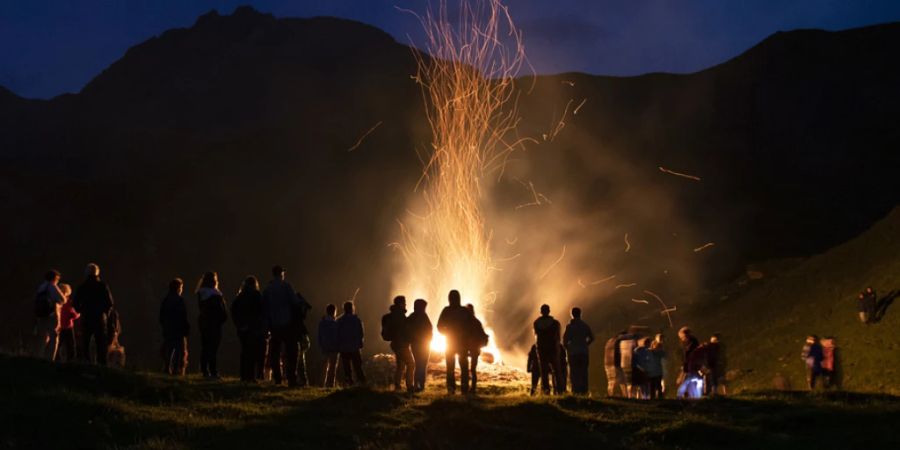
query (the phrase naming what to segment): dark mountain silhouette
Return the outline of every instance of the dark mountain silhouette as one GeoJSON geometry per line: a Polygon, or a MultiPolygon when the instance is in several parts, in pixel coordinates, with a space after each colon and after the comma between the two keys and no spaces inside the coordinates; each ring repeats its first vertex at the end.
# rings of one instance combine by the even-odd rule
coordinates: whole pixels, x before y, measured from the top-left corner
{"type": "MultiPolygon", "coordinates": [[[[210,268],[219,271],[229,297],[248,272],[264,276],[271,264],[286,264],[290,277],[318,307],[348,299],[359,286],[362,315],[375,317],[387,303],[396,261],[385,244],[397,239],[396,218],[403,216],[422,167],[415,153],[429,142],[411,50],[376,28],[337,18],[278,19],[243,6],[227,17],[210,11],[189,28],[171,30],[136,46],[77,93],[46,101],[26,100],[0,88],[0,189],[7,292],[2,301],[14,311],[12,323],[28,323],[30,292],[47,267],[57,267],[76,282],[87,259],[99,262],[123,311],[126,345],[145,355],[154,355],[157,303],[170,276],[194,278],[210,268]],[[378,128],[350,152],[361,136],[379,122],[378,128]]],[[[821,251],[861,232],[898,202],[896,182],[900,128],[893,123],[900,114],[900,64],[894,56],[900,42],[900,23],[839,32],[803,31],[776,34],[729,62],[691,75],[652,74],[628,78],[567,74],[536,78],[533,90],[521,97],[522,133],[543,141],[520,155],[510,169],[561,198],[574,216],[603,210],[617,240],[627,231],[647,245],[637,261],[618,265],[663,273],[657,254],[677,236],[691,236],[674,244],[691,258],[696,245],[715,240],[716,250],[693,260],[710,284],[729,278],[749,261],[821,251]],[[699,183],[659,172],[659,166],[702,177],[699,183]],[[541,139],[563,116],[567,126],[554,138],[541,139]]],[[[525,196],[519,183],[511,178],[499,182],[497,204],[512,209],[525,196]]],[[[11,341],[28,327],[11,327],[5,340],[11,341]]],[[[540,209],[522,212],[525,220],[537,220],[540,209]]]]}

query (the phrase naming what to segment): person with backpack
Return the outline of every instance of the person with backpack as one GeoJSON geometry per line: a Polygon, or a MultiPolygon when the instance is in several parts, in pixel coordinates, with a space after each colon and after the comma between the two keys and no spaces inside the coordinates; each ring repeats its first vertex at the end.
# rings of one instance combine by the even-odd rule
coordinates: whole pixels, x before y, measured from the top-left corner
{"type": "Polygon", "coordinates": [[[266,328],[271,334],[269,346],[269,365],[272,371],[273,384],[280,385],[285,378],[288,386],[293,387],[297,386],[297,370],[299,351],[300,330],[295,319],[296,313],[301,308],[300,299],[291,284],[285,280],[285,269],[277,264],[272,270],[272,279],[268,284],[262,294],[263,318],[266,328]],[[284,362],[282,372],[282,358],[284,362]]]}
{"type": "Polygon", "coordinates": [[[219,375],[217,363],[217,356],[222,337],[222,328],[228,317],[227,308],[224,297],[218,287],[219,283],[217,273],[212,271],[204,274],[200,280],[196,292],[199,307],[198,326],[201,336],[201,349],[200,364],[202,375],[208,379],[218,379],[219,375]]]}
{"type": "Polygon", "coordinates": [[[414,383],[415,391],[419,392],[424,390],[426,384],[427,366],[429,362],[431,341],[433,336],[433,326],[427,313],[427,302],[423,299],[417,299],[414,303],[414,311],[406,319],[406,328],[408,335],[415,366],[414,377],[414,383]]]}
{"type": "Polygon", "coordinates": [[[322,386],[326,388],[333,388],[335,384],[338,356],[338,340],[336,316],[336,306],[333,304],[328,304],[325,310],[325,314],[320,320],[318,326],[318,337],[317,341],[324,360],[322,378],[323,382],[322,386]]]}
{"type": "Polygon", "coordinates": [[[161,303],[159,315],[159,322],[162,329],[163,339],[162,355],[164,362],[164,372],[169,375],[185,375],[188,361],[188,339],[190,328],[185,301],[182,296],[184,284],[182,278],[175,278],[169,282],[167,294],[161,303]]]}
{"type": "Polygon", "coordinates": [[[343,313],[337,320],[337,325],[338,347],[340,355],[340,363],[344,371],[344,385],[351,386],[356,383],[364,385],[366,382],[366,378],[362,366],[361,350],[364,345],[364,328],[362,322],[355,313],[354,302],[348,301],[343,304],[343,313]]]}
{"type": "MultiPolygon", "coordinates": [[[[77,358],[74,330],[75,326],[75,322],[80,316],[73,306],[72,299],[72,290],[69,284],[60,283],[59,287],[66,301],[59,309],[59,315],[58,326],[56,331],[58,336],[58,349],[65,350],[67,363],[73,361],[77,358]]],[[[62,350],[57,350],[57,358],[61,358],[62,350]]]]}
{"type": "Polygon", "coordinates": [[[817,379],[822,376],[822,362],[824,358],[823,348],[819,342],[818,337],[814,335],[809,335],[806,339],[805,344],[801,352],[801,359],[805,365],[807,377],[807,384],[810,391],[815,390],[817,379]]]}
{"type": "Polygon", "coordinates": [[[551,376],[556,394],[563,394],[560,390],[560,360],[559,349],[561,342],[561,327],[559,322],[550,315],[550,306],[545,304],[540,307],[540,317],[534,321],[533,328],[537,346],[541,372],[541,388],[544,395],[550,395],[551,376]]]}
{"type": "Polygon", "coordinates": [[[56,331],[59,324],[58,309],[66,302],[65,297],[58,286],[61,275],[57,270],[50,270],[45,274],[45,278],[36,291],[34,303],[35,326],[34,331],[36,342],[34,357],[45,358],[51,361],[55,359],[58,348],[58,335],[56,331]]]}
{"type": "Polygon", "coordinates": [[[621,369],[621,356],[619,352],[619,339],[628,333],[624,330],[607,340],[604,347],[604,365],[607,382],[607,393],[608,397],[614,397],[616,394],[616,387],[620,388],[622,395],[627,396],[624,379],[624,373],[621,369]]]}
{"type": "Polygon", "coordinates": [[[446,384],[448,395],[454,395],[456,390],[455,375],[455,368],[458,359],[461,378],[460,390],[463,395],[469,394],[469,373],[466,345],[470,338],[471,326],[470,313],[461,303],[461,294],[456,290],[451,290],[448,295],[448,305],[442,311],[438,319],[437,327],[439,332],[446,337],[445,361],[446,365],[446,384]]]}
{"type": "Polygon", "coordinates": [[[263,321],[262,298],[257,278],[253,276],[246,277],[231,306],[231,317],[236,329],[241,348],[240,359],[240,378],[242,382],[252,383],[256,382],[257,378],[261,378],[264,365],[265,349],[265,339],[263,321]]]}
{"type": "Polygon", "coordinates": [[[409,338],[406,327],[406,300],[404,296],[397,296],[393,300],[389,313],[384,315],[381,320],[381,333],[382,339],[390,343],[390,347],[395,356],[395,369],[393,379],[394,389],[399,392],[401,388],[401,380],[405,379],[407,392],[413,392],[415,388],[414,379],[414,358],[411,352],[409,338]]]}
{"type": "Polygon", "coordinates": [[[470,315],[470,330],[468,333],[468,339],[465,345],[466,356],[469,360],[470,382],[469,394],[475,394],[477,387],[477,367],[481,352],[481,348],[487,346],[489,340],[489,336],[485,331],[482,322],[476,317],[474,306],[470,303],[465,306],[470,315]]]}
{"type": "Polygon", "coordinates": [[[81,316],[83,350],[82,359],[90,363],[90,344],[93,339],[96,352],[96,362],[100,365],[106,365],[110,342],[108,332],[108,318],[114,306],[114,301],[108,286],[100,277],[100,267],[94,263],[87,264],[85,274],[87,279],[76,289],[73,299],[73,304],[76,310],[81,316]]]}
{"type": "Polygon", "coordinates": [[[581,319],[582,311],[578,306],[571,309],[571,321],[566,327],[563,337],[563,343],[567,352],[569,371],[571,377],[573,394],[587,394],[589,391],[588,375],[589,361],[589,347],[593,342],[595,338],[591,328],[581,319]]]}

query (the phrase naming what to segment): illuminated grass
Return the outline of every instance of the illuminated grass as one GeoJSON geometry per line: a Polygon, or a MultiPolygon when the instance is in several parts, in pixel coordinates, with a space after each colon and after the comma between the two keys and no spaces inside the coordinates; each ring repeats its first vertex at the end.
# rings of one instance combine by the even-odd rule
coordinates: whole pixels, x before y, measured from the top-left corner
{"type": "Polygon", "coordinates": [[[552,398],[524,396],[521,386],[486,385],[483,394],[476,397],[446,396],[438,385],[415,397],[377,389],[294,389],[244,385],[232,379],[210,383],[195,377],[179,380],[156,375],[80,366],[55,366],[36,360],[0,356],[0,394],[4,400],[0,409],[0,446],[7,448],[215,448],[219,449],[328,448],[558,448],[562,445],[591,448],[713,448],[728,444],[728,448],[850,448],[864,439],[872,448],[896,448],[900,441],[892,426],[900,417],[900,398],[857,394],[816,395],[761,393],[721,400],[686,403],[668,401],[657,403],[572,397],[552,398]]]}

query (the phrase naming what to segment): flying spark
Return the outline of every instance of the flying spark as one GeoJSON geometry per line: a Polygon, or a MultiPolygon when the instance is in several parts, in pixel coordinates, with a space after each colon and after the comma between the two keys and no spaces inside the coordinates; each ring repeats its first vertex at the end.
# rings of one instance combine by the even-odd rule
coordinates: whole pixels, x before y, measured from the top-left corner
{"type": "Polygon", "coordinates": [[[659,166],[659,170],[662,172],[692,180],[697,181],[701,181],[701,178],[696,176],[673,171],[665,168],[661,166],[659,166]]]}
{"type": "Polygon", "coordinates": [[[563,245],[562,250],[562,252],[558,259],[553,262],[543,273],[538,279],[542,279],[546,277],[550,272],[554,268],[562,261],[565,256],[566,251],[566,247],[567,246],[563,245]]]}
{"type": "Polygon", "coordinates": [[[693,249],[694,252],[700,252],[715,245],[715,243],[711,242],[709,242],[699,247],[693,249]]]}
{"type": "Polygon", "coordinates": [[[355,145],[348,149],[347,152],[351,152],[357,148],[363,143],[364,139],[377,129],[377,128],[384,122],[380,121],[377,123],[362,135],[358,140],[355,145]]]}

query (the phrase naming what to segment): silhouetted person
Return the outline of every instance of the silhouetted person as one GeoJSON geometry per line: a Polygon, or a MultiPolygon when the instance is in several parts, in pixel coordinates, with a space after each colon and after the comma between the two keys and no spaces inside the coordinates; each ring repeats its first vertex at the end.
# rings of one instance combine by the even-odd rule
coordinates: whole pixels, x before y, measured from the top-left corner
{"type": "Polygon", "coordinates": [[[424,390],[426,383],[427,367],[430,356],[430,346],[433,335],[433,326],[426,312],[427,306],[427,302],[423,299],[417,299],[414,303],[414,311],[406,319],[406,327],[415,364],[414,379],[415,390],[420,391],[424,390]]]}
{"type": "Polygon", "coordinates": [[[530,396],[535,396],[537,388],[541,376],[540,363],[536,344],[533,344],[528,354],[526,371],[531,374],[531,381],[530,396]]]}
{"type": "Polygon", "coordinates": [[[163,335],[163,354],[165,373],[172,375],[184,375],[188,360],[188,338],[190,330],[186,306],[183,296],[183,279],[175,278],[169,283],[168,292],[160,306],[159,321],[163,335]]]}
{"type": "Polygon", "coordinates": [[[113,308],[114,302],[107,284],[100,279],[100,267],[93,263],[89,263],[86,268],[86,279],[77,289],[74,295],[74,305],[76,310],[81,316],[83,351],[82,358],[90,363],[90,344],[93,339],[95,346],[97,363],[106,366],[109,343],[107,334],[108,316],[113,308]]]}
{"type": "Polygon", "coordinates": [[[725,357],[719,334],[713,334],[707,344],[707,371],[704,375],[706,381],[705,384],[706,393],[709,397],[718,395],[720,386],[722,387],[723,395],[726,391],[725,380],[725,357]]]}
{"type": "Polygon", "coordinates": [[[863,295],[862,302],[862,309],[865,313],[864,324],[874,324],[877,306],[877,296],[875,290],[871,287],[867,287],[862,294],[863,295]]]}
{"type": "Polygon", "coordinates": [[[248,276],[243,283],[231,306],[231,316],[237,331],[241,347],[240,362],[240,379],[245,382],[254,382],[262,373],[265,362],[265,339],[263,319],[262,298],[257,278],[253,276],[248,276]]]}
{"type": "Polygon", "coordinates": [[[687,361],[684,370],[684,377],[678,388],[676,395],[677,398],[687,398],[694,399],[702,397],[705,392],[703,387],[704,383],[704,375],[708,370],[709,365],[708,361],[709,351],[709,345],[705,343],[699,345],[687,355],[687,361]]]}
{"type": "Polygon", "coordinates": [[[73,361],[77,358],[74,328],[75,322],[80,316],[73,306],[72,299],[72,289],[68,284],[60,283],[59,287],[66,301],[59,309],[58,314],[58,326],[56,331],[58,336],[58,344],[57,359],[61,360],[61,354],[65,351],[67,362],[73,361]]]}
{"type": "Polygon", "coordinates": [[[628,332],[623,330],[615,336],[610,338],[606,343],[604,349],[604,365],[607,381],[607,391],[609,398],[616,395],[616,387],[619,387],[623,396],[627,396],[625,385],[624,373],[621,369],[621,355],[619,351],[619,341],[620,337],[626,335],[628,332]]]}
{"type": "Polygon", "coordinates": [[[559,377],[561,372],[560,365],[559,349],[561,341],[561,327],[559,322],[550,315],[550,309],[549,305],[543,304],[540,309],[541,316],[535,320],[533,325],[540,364],[541,374],[541,386],[543,394],[550,394],[550,377],[553,376],[553,384],[557,394],[561,394],[559,377]]]}
{"type": "Polygon", "coordinates": [[[823,357],[821,365],[823,383],[825,388],[829,389],[833,387],[839,387],[837,382],[836,371],[838,367],[837,354],[837,350],[834,337],[826,337],[821,340],[821,344],[823,352],[823,357]]]}
{"type": "Polygon", "coordinates": [[[652,338],[642,338],[635,349],[633,356],[634,367],[633,388],[635,392],[634,398],[649,399],[651,396],[651,377],[661,377],[661,369],[658,365],[658,360],[650,348],[652,342],[652,338]]]}
{"type": "MultiPolygon", "coordinates": [[[[664,398],[666,390],[666,379],[668,375],[668,368],[667,364],[668,356],[664,343],[664,336],[661,334],[656,334],[651,345],[651,349],[660,360],[662,371],[661,379],[659,381],[659,398],[664,398]]],[[[651,384],[651,398],[653,398],[653,387],[651,384]]]]}
{"type": "Polygon", "coordinates": [[[401,391],[401,380],[405,379],[407,392],[415,391],[414,378],[414,360],[410,345],[410,341],[406,323],[406,300],[404,296],[397,296],[393,300],[389,313],[383,316],[381,322],[381,335],[384,340],[390,342],[390,347],[395,356],[395,368],[393,380],[395,391],[401,391]]]}
{"type": "Polygon", "coordinates": [[[691,328],[684,326],[679,329],[678,334],[682,350],[682,364],[681,373],[677,382],[678,386],[682,384],[688,372],[688,366],[690,355],[699,345],[699,341],[692,333],[691,328]]]}
{"type": "Polygon", "coordinates": [[[340,355],[341,365],[343,368],[345,385],[351,386],[355,382],[361,384],[366,384],[366,378],[362,366],[361,350],[364,344],[364,328],[361,321],[354,311],[354,305],[352,301],[348,301],[343,304],[343,313],[337,320],[338,347],[340,355]]]}
{"type": "Polygon", "coordinates": [[[628,398],[636,397],[637,390],[632,388],[636,385],[641,385],[643,381],[640,373],[634,370],[634,365],[633,354],[638,345],[638,341],[644,337],[640,332],[640,327],[634,326],[630,326],[626,334],[619,336],[618,340],[619,352],[619,361],[621,370],[623,374],[625,394],[628,398]]]}
{"type": "Polygon", "coordinates": [[[323,387],[330,388],[334,387],[335,383],[338,358],[338,334],[336,318],[336,306],[333,304],[328,304],[325,309],[325,315],[319,320],[317,341],[323,358],[323,371],[322,375],[323,387]]]}
{"type": "Polygon", "coordinates": [[[55,359],[58,347],[58,336],[57,331],[59,319],[58,313],[59,309],[66,301],[65,297],[59,288],[60,273],[55,270],[50,270],[45,275],[44,281],[40,284],[35,295],[34,306],[36,347],[33,355],[37,358],[55,359]]]}
{"type": "Polygon", "coordinates": [[[470,315],[470,329],[468,338],[465,345],[466,356],[469,360],[470,382],[470,393],[475,394],[477,387],[477,367],[481,352],[481,348],[485,347],[488,343],[489,337],[485,331],[482,322],[476,317],[475,312],[474,305],[467,303],[466,308],[470,315]]]}
{"type": "Polygon", "coordinates": [[[469,390],[469,371],[466,345],[471,329],[471,316],[468,310],[462,306],[460,293],[456,290],[451,290],[448,295],[448,306],[443,309],[439,317],[437,327],[439,332],[446,337],[447,343],[445,353],[447,390],[449,394],[454,394],[456,389],[455,378],[455,369],[458,358],[461,374],[461,394],[467,394],[469,390]]]}
{"type": "Polygon", "coordinates": [[[263,318],[265,327],[271,334],[269,346],[269,364],[272,371],[273,382],[277,385],[281,384],[285,378],[289,387],[297,386],[297,368],[299,352],[299,331],[294,320],[295,311],[300,307],[300,299],[291,284],[285,280],[285,269],[279,265],[272,268],[272,279],[266,287],[263,293],[263,318]],[[282,359],[284,363],[282,369],[282,359]]]}
{"type": "Polygon", "coordinates": [[[807,377],[807,385],[810,390],[814,390],[816,386],[816,381],[822,374],[822,363],[824,356],[823,349],[818,340],[818,337],[810,334],[807,338],[801,353],[801,358],[805,365],[807,377]]]}
{"type": "Polygon", "coordinates": [[[311,345],[308,330],[305,324],[305,319],[312,307],[300,293],[297,293],[298,302],[292,312],[292,326],[295,330],[298,336],[299,348],[297,363],[297,384],[300,386],[308,386],[308,380],[305,355],[311,345]]]}
{"type": "Polygon", "coordinates": [[[218,379],[219,375],[217,365],[217,355],[222,337],[222,328],[228,317],[227,308],[222,292],[218,288],[218,278],[216,272],[206,272],[200,280],[196,292],[199,310],[198,325],[201,337],[201,351],[200,362],[201,372],[205,378],[218,379]]]}
{"type": "Polygon", "coordinates": [[[572,385],[572,392],[575,394],[587,394],[589,390],[588,378],[589,358],[589,347],[593,342],[595,338],[591,329],[581,318],[582,312],[580,308],[576,307],[571,310],[572,319],[566,327],[563,337],[563,342],[567,351],[569,369],[572,385]]]}

